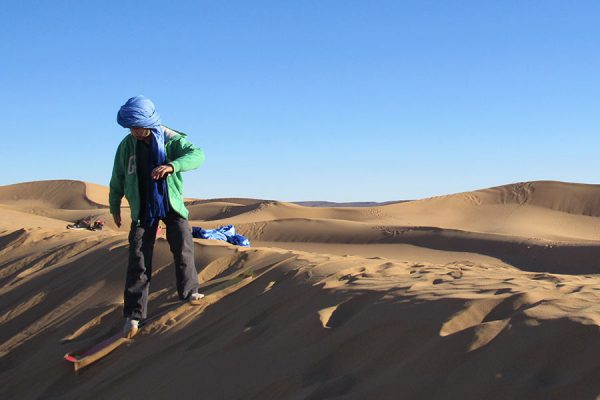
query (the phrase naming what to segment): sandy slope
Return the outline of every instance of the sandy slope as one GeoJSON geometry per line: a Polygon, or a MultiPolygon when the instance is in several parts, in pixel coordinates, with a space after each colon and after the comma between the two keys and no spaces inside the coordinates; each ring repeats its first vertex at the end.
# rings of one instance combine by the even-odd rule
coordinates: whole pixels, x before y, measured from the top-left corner
{"type": "MultiPolygon", "coordinates": [[[[214,227],[231,222],[256,245],[251,248],[239,248],[220,242],[196,240],[196,260],[205,292],[249,269],[255,275],[208,296],[203,307],[181,305],[146,327],[129,347],[121,349],[77,376],[62,359],[62,354],[99,340],[120,328],[122,293],[127,254],[127,231],[109,228],[101,232],[66,231],[65,224],[88,214],[108,217],[105,187],[74,181],[45,181],[0,187],[0,398],[167,398],[178,396],[218,399],[433,398],[474,399],[595,399],[600,393],[600,227],[600,186],[552,182],[533,182],[415,201],[371,207],[317,208],[282,202],[247,199],[188,200],[193,226],[214,227]]],[[[161,310],[176,301],[171,255],[163,238],[157,241],[150,311],[161,310]]]]}

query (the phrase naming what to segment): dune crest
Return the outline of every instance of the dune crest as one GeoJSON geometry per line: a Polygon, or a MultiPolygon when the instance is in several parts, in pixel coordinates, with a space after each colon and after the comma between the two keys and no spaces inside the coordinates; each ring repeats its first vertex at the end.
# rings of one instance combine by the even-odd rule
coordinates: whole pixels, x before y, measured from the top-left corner
{"type": "Polygon", "coordinates": [[[108,207],[108,188],[100,185],[80,181],[68,180],[50,180],[48,181],[40,181],[21,183],[4,186],[0,186],[0,202],[6,204],[29,204],[42,207],[73,210],[84,209],[95,209],[108,207]]]}
{"type": "Polygon", "coordinates": [[[569,183],[554,181],[539,181],[537,182],[525,182],[516,184],[501,186],[474,192],[480,203],[530,205],[572,214],[596,217],[600,216],[600,185],[569,183]]]}

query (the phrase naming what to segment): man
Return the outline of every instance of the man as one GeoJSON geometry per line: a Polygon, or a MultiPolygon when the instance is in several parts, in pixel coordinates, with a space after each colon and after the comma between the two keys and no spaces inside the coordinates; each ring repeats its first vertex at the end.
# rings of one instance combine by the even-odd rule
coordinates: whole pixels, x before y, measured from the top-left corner
{"type": "Polygon", "coordinates": [[[130,133],[121,141],[116,152],[110,186],[109,199],[110,211],[117,226],[121,226],[120,204],[124,195],[130,207],[132,221],[129,236],[129,255],[124,297],[125,336],[131,338],[137,333],[140,320],[147,318],[147,303],[152,271],[152,257],[158,223],[161,219],[166,224],[167,240],[174,257],[177,289],[180,299],[197,305],[203,296],[198,291],[198,281],[194,258],[194,244],[188,220],[189,213],[183,202],[183,183],[181,173],[199,167],[204,161],[204,152],[187,141],[186,135],[163,126],[152,102],[144,96],[137,96],[129,99],[120,109],[116,121],[122,126],[130,129],[130,133]]]}

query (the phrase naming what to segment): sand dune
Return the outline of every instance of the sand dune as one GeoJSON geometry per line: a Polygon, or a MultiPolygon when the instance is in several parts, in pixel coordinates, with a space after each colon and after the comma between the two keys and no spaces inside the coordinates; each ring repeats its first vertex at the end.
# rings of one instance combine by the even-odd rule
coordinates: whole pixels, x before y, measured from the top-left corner
{"type": "MultiPolygon", "coordinates": [[[[212,227],[232,223],[255,244],[253,248],[240,248],[217,241],[196,240],[196,261],[203,290],[210,293],[201,307],[177,306],[143,328],[134,341],[76,376],[62,358],[64,353],[97,341],[122,327],[121,306],[127,256],[127,228],[117,229],[110,223],[102,232],[68,231],[64,226],[78,216],[92,214],[107,217],[107,187],[76,181],[47,181],[0,186],[0,398],[169,398],[177,396],[217,399],[437,399],[594,399],[600,395],[600,218],[600,186],[552,182],[531,182],[402,203],[360,207],[308,207],[292,203],[255,199],[187,199],[193,226],[212,227]],[[233,281],[243,270],[247,277],[233,281]]],[[[172,260],[165,239],[156,244],[150,308],[151,314],[177,303],[172,260]]]]}
{"type": "MultiPolygon", "coordinates": [[[[295,241],[306,241],[302,238],[311,228],[301,229],[301,221],[311,224],[318,219],[336,223],[340,221],[370,224],[372,229],[379,226],[414,227],[435,227],[473,232],[497,234],[535,239],[558,240],[565,241],[600,240],[600,231],[597,227],[596,217],[600,216],[600,186],[562,183],[558,182],[531,182],[510,185],[478,191],[374,207],[359,207],[329,208],[305,207],[290,203],[271,201],[256,201],[249,204],[222,204],[222,199],[213,204],[209,201],[190,206],[192,219],[209,226],[227,223],[254,224],[257,231],[252,233],[261,235],[256,226],[274,221],[284,224],[287,219],[292,225],[284,229],[290,232],[297,232],[295,241]]],[[[259,239],[274,240],[271,236],[259,239]]],[[[346,227],[340,226],[340,232],[346,227]]]]}
{"type": "Polygon", "coordinates": [[[52,180],[48,181],[42,181],[22,183],[5,186],[0,186],[0,201],[4,204],[17,204],[21,207],[25,204],[29,204],[41,207],[64,209],[91,209],[104,208],[108,207],[108,188],[98,185],[81,181],[61,180],[52,180]]]}

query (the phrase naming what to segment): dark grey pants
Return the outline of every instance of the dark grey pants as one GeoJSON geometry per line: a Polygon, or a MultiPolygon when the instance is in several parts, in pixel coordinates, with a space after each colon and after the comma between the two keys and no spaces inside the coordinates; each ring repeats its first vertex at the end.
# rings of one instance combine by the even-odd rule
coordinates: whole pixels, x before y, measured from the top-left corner
{"type": "MultiPolygon", "coordinates": [[[[149,227],[132,222],[129,238],[129,257],[126,281],[124,293],[124,316],[143,320],[147,317],[147,304],[152,272],[152,258],[158,221],[154,225],[149,227]]],[[[167,239],[174,257],[177,289],[180,299],[184,300],[193,292],[198,290],[198,283],[197,272],[194,261],[194,245],[189,222],[174,211],[170,211],[167,217],[163,220],[166,225],[167,239]]]]}

